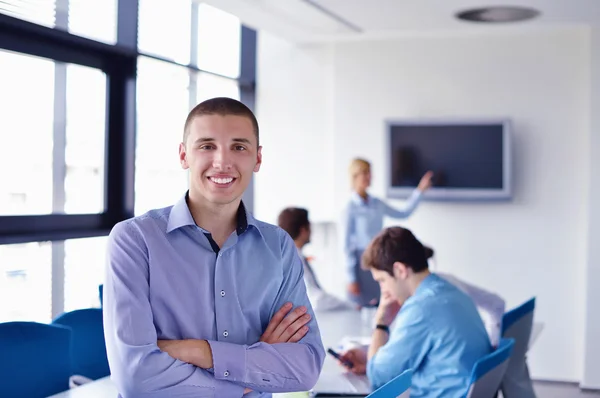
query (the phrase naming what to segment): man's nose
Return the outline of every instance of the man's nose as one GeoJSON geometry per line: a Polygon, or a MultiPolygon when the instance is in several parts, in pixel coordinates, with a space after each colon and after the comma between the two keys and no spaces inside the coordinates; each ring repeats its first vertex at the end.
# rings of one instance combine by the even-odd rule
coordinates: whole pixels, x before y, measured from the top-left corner
{"type": "Polygon", "coordinates": [[[216,168],[223,169],[227,169],[231,167],[231,157],[228,150],[224,149],[218,149],[214,151],[213,163],[213,167],[216,168]]]}

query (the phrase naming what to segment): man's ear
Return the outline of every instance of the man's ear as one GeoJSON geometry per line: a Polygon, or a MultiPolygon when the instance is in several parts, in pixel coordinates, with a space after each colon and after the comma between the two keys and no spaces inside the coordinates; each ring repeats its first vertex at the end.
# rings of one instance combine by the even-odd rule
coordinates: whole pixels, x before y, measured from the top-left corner
{"type": "Polygon", "coordinates": [[[259,146],[257,150],[257,162],[255,166],[253,171],[256,172],[258,172],[262,163],[262,146],[259,146]]]}
{"type": "Polygon", "coordinates": [[[396,261],[393,265],[394,277],[398,279],[405,280],[408,276],[409,270],[408,272],[408,267],[403,263],[396,261]]]}
{"type": "Polygon", "coordinates": [[[187,160],[186,154],[186,150],[185,143],[181,142],[179,146],[179,155],[180,163],[183,169],[188,169],[189,167],[187,160]]]}

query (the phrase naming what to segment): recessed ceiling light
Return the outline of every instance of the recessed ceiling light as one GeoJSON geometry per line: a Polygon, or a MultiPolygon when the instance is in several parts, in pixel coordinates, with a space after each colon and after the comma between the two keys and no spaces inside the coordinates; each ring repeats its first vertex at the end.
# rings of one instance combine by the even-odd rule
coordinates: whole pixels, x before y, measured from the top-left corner
{"type": "Polygon", "coordinates": [[[541,13],[539,11],[531,8],[512,6],[492,6],[483,8],[471,9],[463,11],[456,14],[456,18],[466,21],[472,22],[495,23],[502,23],[523,21],[535,18],[541,13]]]}

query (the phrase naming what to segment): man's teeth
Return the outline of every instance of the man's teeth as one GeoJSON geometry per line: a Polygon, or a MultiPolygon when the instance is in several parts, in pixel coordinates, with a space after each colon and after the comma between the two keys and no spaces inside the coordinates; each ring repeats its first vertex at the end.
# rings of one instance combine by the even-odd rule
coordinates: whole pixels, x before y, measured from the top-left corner
{"type": "Polygon", "coordinates": [[[233,180],[233,178],[217,178],[211,177],[211,180],[216,183],[219,184],[227,184],[232,182],[233,180]]]}

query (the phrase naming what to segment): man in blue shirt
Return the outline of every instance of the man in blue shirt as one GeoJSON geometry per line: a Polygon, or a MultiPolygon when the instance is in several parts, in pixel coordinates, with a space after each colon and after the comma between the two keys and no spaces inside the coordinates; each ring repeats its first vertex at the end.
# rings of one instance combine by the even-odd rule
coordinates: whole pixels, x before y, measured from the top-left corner
{"type": "Polygon", "coordinates": [[[429,271],[424,247],[409,230],[399,227],[385,229],[375,237],[363,254],[362,266],[370,271],[381,288],[381,301],[375,317],[376,327],[368,350],[357,348],[344,353],[341,359],[350,361],[354,365],[350,370],[357,373],[366,373],[373,387],[378,388],[408,369],[413,369],[411,397],[444,398],[465,397],[471,373],[475,363],[492,349],[482,320],[472,300],[458,288],[429,271]],[[394,320],[393,329],[388,329],[394,320]]]}
{"type": "Polygon", "coordinates": [[[181,166],[190,171],[189,190],[174,206],[151,211],[141,216],[118,223],[111,232],[108,245],[108,262],[104,293],[104,317],[106,344],[112,379],[122,397],[270,397],[272,392],[305,391],[313,387],[318,378],[325,356],[318,327],[303,284],[303,267],[294,243],[287,233],[275,226],[258,221],[244,208],[241,197],[254,173],[259,170],[262,158],[258,138],[258,124],[252,112],[240,102],[227,98],[215,98],[196,105],[186,120],[183,139],[179,151],[181,166]]]}

